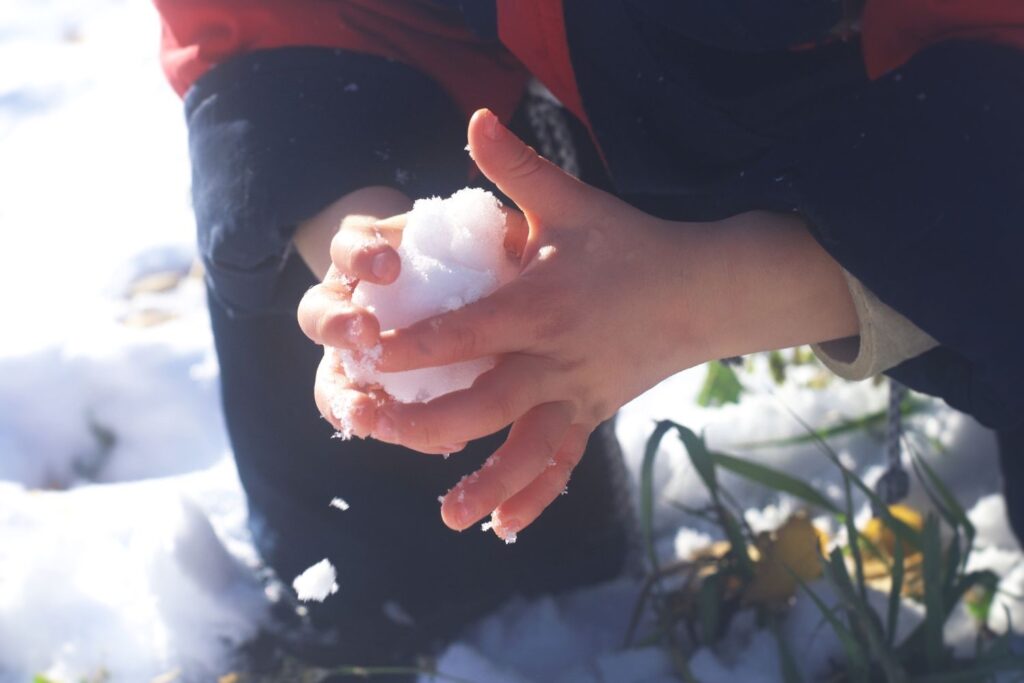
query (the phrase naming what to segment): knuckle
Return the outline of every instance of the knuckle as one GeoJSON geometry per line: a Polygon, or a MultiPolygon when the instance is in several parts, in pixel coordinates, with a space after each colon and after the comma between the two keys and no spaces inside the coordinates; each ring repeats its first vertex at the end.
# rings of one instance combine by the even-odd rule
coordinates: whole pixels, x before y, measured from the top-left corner
{"type": "Polygon", "coordinates": [[[337,312],[323,311],[317,317],[315,327],[318,339],[322,341],[334,343],[336,345],[341,339],[341,334],[348,320],[348,315],[337,312]]]}
{"type": "Polygon", "coordinates": [[[521,179],[537,173],[542,168],[543,160],[532,147],[524,144],[519,149],[507,168],[507,173],[514,178],[521,179]]]}
{"type": "Polygon", "coordinates": [[[455,355],[460,358],[471,357],[475,355],[480,347],[481,337],[480,333],[472,326],[459,324],[451,327],[449,332],[452,336],[452,345],[455,355]]]}
{"type": "Polygon", "coordinates": [[[499,504],[507,500],[513,496],[515,492],[505,476],[500,476],[493,479],[492,487],[494,499],[499,504]]]}
{"type": "Polygon", "coordinates": [[[597,424],[609,418],[612,412],[607,401],[597,400],[591,404],[586,414],[590,422],[597,424]]]}
{"type": "Polygon", "coordinates": [[[414,443],[425,447],[429,447],[444,443],[441,439],[441,430],[438,424],[433,420],[426,420],[422,421],[414,420],[410,420],[403,431],[402,440],[410,443],[414,443]]]}
{"type": "Polygon", "coordinates": [[[564,488],[570,479],[574,468],[573,464],[564,460],[559,460],[556,464],[553,469],[552,483],[556,493],[560,493],[564,488]]]}
{"type": "Polygon", "coordinates": [[[334,236],[331,241],[329,250],[332,262],[340,270],[344,271],[347,263],[347,256],[350,250],[349,237],[343,230],[339,230],[334,236]]]}
{"type": "Polygon", "coordinates": [[[537,441],[536,446],[537,452],[554,456],[558,451],[560,444],[560,439],[558,439],[552,434],[545,433],[537,436],[537,441]]]}
{"type": "Polygon", "coordinates": [[[487,412],[503,425],[511,423],[516,417],[512,400],[509,394],[503,391],[498,391],[486,402],[486,408],[487,412]]]}

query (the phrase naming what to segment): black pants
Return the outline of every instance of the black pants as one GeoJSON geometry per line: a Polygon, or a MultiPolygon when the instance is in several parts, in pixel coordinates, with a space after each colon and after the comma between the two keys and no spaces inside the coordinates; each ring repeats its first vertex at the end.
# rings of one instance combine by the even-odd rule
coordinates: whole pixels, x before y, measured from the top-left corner
{"type": "Polygon", "coordinates": [[[628,543],[631,506],[625,501],[621,457],[609,423],[596,431],[569,485],[569,494],[561,497],[512,546],[474,528],[457,534],[441,524],[437,498],[475,467],[502,442],[502,434],[478,441],[446,460],[374,441],[332,439],[332,427],[320,417],[312,399],[314,373],[323,351],[302,335],[293,315],[263,315],[232,319],[212,296],[209,303],[221,372],[224,411],[239,473],[248,499],[250,521],[258,551],[285,583],[325,556],[337,567],[339,591],[322,603],[310,603],[310,615],[317,624],[337,628],[341,643],[333,652],[338,662],[369,664],[402,660],[452,636],[459,628],[512,595],[558,591],[611,578],[622,570],[628,543]],[[397,606],[413,618],[415,626],[400,624],[386,614],[397,606]],[[352,507],[343,512],[328,506],[333,496],[343,497],[352,507]]]}

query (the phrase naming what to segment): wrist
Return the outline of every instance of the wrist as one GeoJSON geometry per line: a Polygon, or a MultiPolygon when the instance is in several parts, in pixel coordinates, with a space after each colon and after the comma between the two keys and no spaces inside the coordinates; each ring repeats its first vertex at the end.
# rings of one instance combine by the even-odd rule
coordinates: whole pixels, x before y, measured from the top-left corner
{"type": "Polygon", "coordinates": [[[689,235],[689,248],[684,260],[690,271],[682,299],[691,301],[685,312],[692,318],[688,325],[688,343],[695,356],[693,364],[719,358],[858,335],[858,319],[842,269],[813,238],[802,218],[797,215],[757,211],[740,214],[714,223],[686,224],[682,230],[689,235]]]}

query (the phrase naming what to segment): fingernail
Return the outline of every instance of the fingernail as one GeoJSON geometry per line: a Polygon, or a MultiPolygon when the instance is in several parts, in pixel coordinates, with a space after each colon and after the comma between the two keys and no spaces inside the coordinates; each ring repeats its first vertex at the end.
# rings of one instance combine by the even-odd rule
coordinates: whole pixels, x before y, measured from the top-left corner
{"type": "Polygon", "coordinates": [[[379,440],[387,442],[394,442],[396,437],[395,426],[391,417],[383,413],[379,413],[374,425],[373,434],[379,440]]]}
{"type": "Polygon", "coordinates": [[[484,126],[484,132],[486,137],[492,140],[497,140],[501,138],[503,131],[497,116],[489,110],[487,110],[486,119],[484,126]]]}
{"type": "Polygon", "coordinates": [[[521,523],[516,519],[507,519],[501,518],[496,514],[492,514],[492,528],[496,535],[508,544],[515,543],[517,539],[517,534],[521,527],[521,523]]]}
{"type": "Polygon", "coordinates": [[[374,276],[379,279],[386,279],[392,271],[390,254],[386,252],[382,252],[373,257],[371,265],[371,271],[374,276]]]}

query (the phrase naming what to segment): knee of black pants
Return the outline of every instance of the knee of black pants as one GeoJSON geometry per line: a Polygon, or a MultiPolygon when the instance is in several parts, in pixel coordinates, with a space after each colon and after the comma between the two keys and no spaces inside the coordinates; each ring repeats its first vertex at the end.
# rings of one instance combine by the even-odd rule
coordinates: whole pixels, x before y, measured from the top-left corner
{"type": "Polygon", "coordinates": [[[512,595],[557,591],[610,578],[621,572],[630,539],[631,510],[623,495],[625,482],[618,447],[609,424],[596,431],[565,495],[560,497],[515,545],[506,546],[492,534],[473,529],[456,534],[441,523],[437,498],[474,468],[502,442],[500,434],[470,444],[467,449],[445,460],[373,441],[331,439],[333,428],[319,416],[312,398],[314,372],[323,352],[301,334],[293,316],[270,315],[232,319],[211,296],[211,315],[220,365],[225,416],[259,551],[286,584],[309,566],[327,557],[337,569],[339,591],[322,603],[309,604],[313,621],[338,628],[344,645],[338,658],[365,663],[428,648],[512,595]],[[328,505],[335,495],[347,500],[351,508],[343,512],[328,505]]]}

